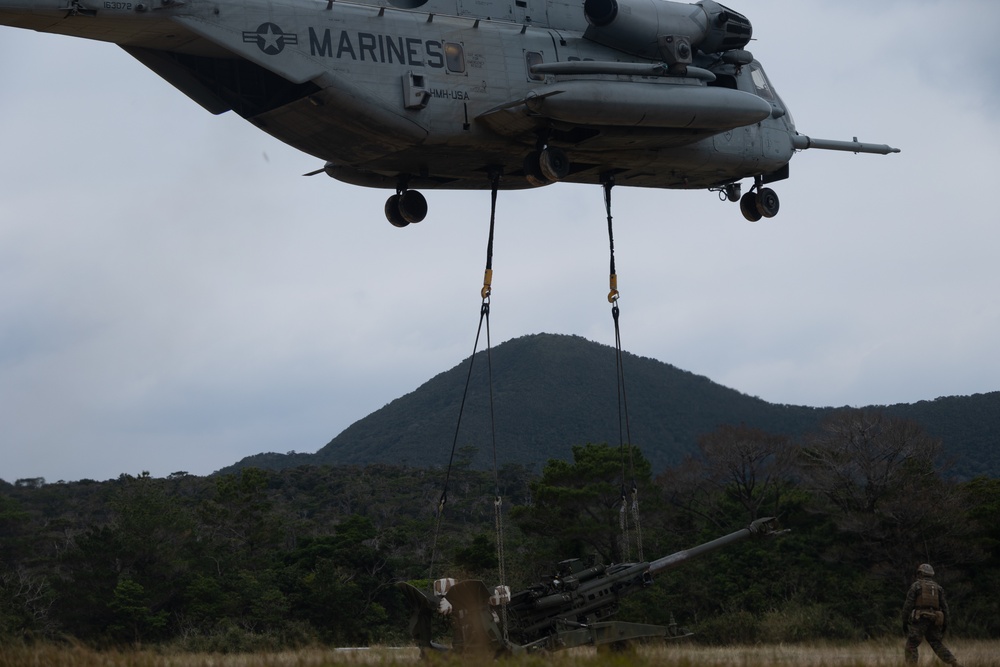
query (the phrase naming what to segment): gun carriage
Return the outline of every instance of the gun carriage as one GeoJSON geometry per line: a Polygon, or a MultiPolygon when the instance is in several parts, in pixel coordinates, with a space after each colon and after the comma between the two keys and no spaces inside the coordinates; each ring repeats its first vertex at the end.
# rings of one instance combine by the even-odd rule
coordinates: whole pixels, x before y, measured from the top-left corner
{"type": "Polygon", "coordinates": [[[775,517],[755,520],[747,527],[703,544],[652,561],[588,566],[577,559],[562,561],[554,575],[513,594],[500,585],[491,593],[482,581],[441,579],[434,582],[434,592],[429,595],[405,582],[398,584],[412,605],[410,630],[421,649],[446,648],[432,641],[432,621],[435,613],[450,617],[453,635],[452,648],[459,652],[491,653],[495,655],[561,649],[590,645],[620,645],[628,641],[653,638],[679,638],[691,634],[674,623],[664,626],[608,620],[619,609],[621,598],[650,586],[657,575],[711,552],[754,536],[769,536],[777,533],[775,517]]]}

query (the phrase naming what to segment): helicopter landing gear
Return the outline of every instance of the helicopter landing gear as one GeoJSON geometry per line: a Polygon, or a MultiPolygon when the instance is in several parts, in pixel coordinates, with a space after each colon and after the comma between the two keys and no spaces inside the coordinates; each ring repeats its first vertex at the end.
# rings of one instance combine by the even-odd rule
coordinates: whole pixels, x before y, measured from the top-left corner
{"type": "Polygon", "coordinates": [[[762,214],[757,209],[757,195],[753,192],[748,192],[740,198],[740,209],[744,217],[751,222],[757,222],[762,218],[762,214]]]}
{"type": "Polygon", "coordinates": [[[779,199],[776,193],[771,188],[763,188],[758,190],[756,203],[757,209],[764,218],[771,218],[776,216],[779,210],[779,199]]]}
{"type": "Polygon", "coordinates": [[[746,219],[751,222],[756,222],[762,218],[772,218],[777,215],[780,205],[779,199],[776,193],[770,188],[761,187],[761,181],[758,177],[753,188],[739,199],[741,212],[746,219]]]}
{"type": "Polygon", "coordinates": [[[428,211],[428,207],[425,197],[417,190],[408,190],[401,186],[396,193],[387,199],[384,210],[387,219],[393,226],[401,228],[413,223],[419,223],[425,218],[428,211]]]}
{"type": "Polygon", "coordinates": [[[533,151],[526,156],[523,163],[523,170],[529,183],[534,186],[542,186],[564,179],[569,173],[570,163],[565,153],[559,149],[551,146],[547,146],[539,150],[533,151]]]}
{"type": "Polygon", "coordinates": [[[561,150],[554,147],[547,147],[540,152],[538,160],[539,167],[542,174],[551,181],[558,181],[564,179],[569,173],[570,164],[567,155],[561,150]]]}

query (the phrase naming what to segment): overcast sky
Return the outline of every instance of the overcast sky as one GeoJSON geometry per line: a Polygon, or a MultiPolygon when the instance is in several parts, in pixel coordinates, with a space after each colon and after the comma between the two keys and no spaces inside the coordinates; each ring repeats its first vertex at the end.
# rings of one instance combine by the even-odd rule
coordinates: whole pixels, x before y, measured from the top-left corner
{"type": "MultiPolygon", "coordinates": [[[[114,46],[0,27],[0,478],[109,479],[124,473],[206,473],[263,451],[316,451],[350,424],[461,361],[471,352],[478,318],[489,213],[489,193],[426,192],[431,212],[422,224],[395,230],[382,215],[386,193],[301,174],[323,165],[283,145],[231,113],[214,117],[114,46]]],[[[1000,48],[995,37],[1000,7],[995,1],[730,0],[754,25],[753,50],[805,135],[892,144],[904,152],[890,157],[808,150],[793,157],[790,180],[772,185],[782,199],[779,216],[753,225],[714,193],[615,188],[614,203],[623,346],[632,353],[655,358],[767,401],[812,406],[890,404],[1000,390],[1000,288],[997,163],[1000,152],[1000,48]]],[[[491,322],[494,344],[533,332],[576,334],[601,343],[614,344],[607,294],[607,234],[600,186],[555,185],[538,190],[499,194],[491,322]]]]}

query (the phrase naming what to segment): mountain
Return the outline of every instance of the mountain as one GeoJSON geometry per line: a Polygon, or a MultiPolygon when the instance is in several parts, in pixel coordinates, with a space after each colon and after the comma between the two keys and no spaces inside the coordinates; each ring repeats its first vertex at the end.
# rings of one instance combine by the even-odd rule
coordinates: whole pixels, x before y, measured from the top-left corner
{"type": "MultiPolygon", "coordinates": [[[[446,466],[455,441],[457,460],[477,468],[492,468],[493,450],[490,433],[488,368],[492,366],[495,419],[496,458],[499,464],[516,463],[536,470],[550,458],[570,459],[572,446],[594,442],[620,443],[615,349],[576,336],[539,334],[510,340],[493,349],[488,360],[485,352],[478,352],[469,377],[469,359],[349,426],[315,454],[264,454],[248,457],[220,473],[251,466],[275,469],[307,464],[340,464],[397,463],[420,467],[446,466]],[[459,412],[467,376],[470,388],[456,439],[459,412]]],[[[623,353],[630,436],[658,472],[696,450],[697,437],[725,424],[741,424],[795,437],[815,429],[834,409],[773,404],[741,393],[660,361],[623,353]]],[[[878,408],[920,422],[930,434],[942,439],[956,475],[967,478],[981,473],[1000,477],[1000,392],[964,397],[954,397],[878,408]]]]}

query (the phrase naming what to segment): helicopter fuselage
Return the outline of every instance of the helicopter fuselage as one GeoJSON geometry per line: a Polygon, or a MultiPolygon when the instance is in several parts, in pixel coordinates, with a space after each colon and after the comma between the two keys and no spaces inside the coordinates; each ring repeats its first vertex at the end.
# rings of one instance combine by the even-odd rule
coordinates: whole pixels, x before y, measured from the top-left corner
{"type": "MultiPolygon", "coordinates": [[[[353,184],[394,189],[400,195],[413,188],[477,189],[534,187],[554,182],[597,183],[613,178],[617,184],[661,188],[720,188],[733,199],[741,179],[754,177],[757,186],[787,177],[789,159],[803,144],[787,109],[755,59],[741,48],[749,41],[749,21],[710,0],[693,5],[652,0],[303,0],[0,0],[0,24],[116,43],[211,112],[234,111],[270,135],[324,161],[326,174],[353,184]],[[726,34],[743,31],[735,42],[726,34]]],[[[854,142],[849,148],[860,152],[889,152],[896,149],[854,142]]]]}

